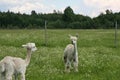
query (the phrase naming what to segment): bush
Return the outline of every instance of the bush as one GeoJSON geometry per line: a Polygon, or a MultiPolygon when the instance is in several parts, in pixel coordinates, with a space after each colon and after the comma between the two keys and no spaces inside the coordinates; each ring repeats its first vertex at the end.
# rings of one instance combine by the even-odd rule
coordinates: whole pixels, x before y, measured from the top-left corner
{"type": "Polygon", "coordinates": [[[48,28],[58,28],[56,29],[64,28],[65,27],[65,23],[63,21],[57,20],[58,21],[48,23],[48,28]]]}

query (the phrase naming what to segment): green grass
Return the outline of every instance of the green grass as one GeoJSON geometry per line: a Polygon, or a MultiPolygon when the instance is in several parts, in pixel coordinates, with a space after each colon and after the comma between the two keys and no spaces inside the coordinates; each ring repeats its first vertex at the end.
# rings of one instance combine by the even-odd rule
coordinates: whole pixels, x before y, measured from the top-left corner
{"type": "MultiPolygon", "coordinates": [[[[9,56],[7,55],[18,57],[25,58],[26,54],[26,50],[25,49],[20,46],[28,42],[35,42],[37,46],[38,50],[32,54],[32,56],[30,64],[27,69],[26,76],[26,80],[120,80],[120,37],[118,37],[118,46],[116,49],[114,46],[114,30],[109,30],[105,29],[107,30],[48,30],[47,34],[47,45],[45,48],[44,34],[44,30],[0,30],[0,60],[6,56],[9,56]],[[69,34],[73,35],[75,34],[78,33],[79,35],[78,43],[79,61],[79,72],[77,73],[72,70],[70,73],[64,73],[64,66],[62,58],[63,58],[63,52],[66,45],[70,43],[69,37],[68,36],[69,34]]],[[[118,30],[118,36],[120,36],[120,30],[118,30]]]]}

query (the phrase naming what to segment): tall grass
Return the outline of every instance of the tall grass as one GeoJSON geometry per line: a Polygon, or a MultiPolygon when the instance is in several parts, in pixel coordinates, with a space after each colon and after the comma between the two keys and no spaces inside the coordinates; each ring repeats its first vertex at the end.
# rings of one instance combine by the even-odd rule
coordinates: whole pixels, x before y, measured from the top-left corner
{"type": "MultiPolygon", "coordinates": [[[[48,30],[47,35],[47,46],[43,46],[45,45],[44,33],[44,30],[0,30],[0,60],[4,57],[9,55],[11,56],[15,56],[23,58],[25,58],[26,54],[26,50],[20,46],[28,42],[35,42],[38,48],[38,50],[32,54],[32,56],[30,64],[27,69],[26,76],[26,80],[119,80],[120,78],[120,37],[118,37],[118,46],[116,49],[114,46],[114,30],[48,30]],[[75,33],[79,34],[78,44],[79,60],[79,72],[77,73],[73,70],[69,73],[64,73],[63,53],[65,46],[70,43],[69,36],[68,37],[69,34],[73,35],[77,34],[75,33]]],[[[118,35],[120,35],[120,29],[118,32],[118,35]]]]}

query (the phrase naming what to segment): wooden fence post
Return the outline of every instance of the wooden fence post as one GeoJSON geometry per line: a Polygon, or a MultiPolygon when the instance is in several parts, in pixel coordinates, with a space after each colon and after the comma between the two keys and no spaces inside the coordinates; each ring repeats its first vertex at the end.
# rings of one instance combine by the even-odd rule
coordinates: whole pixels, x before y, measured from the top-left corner
{"type": "Polygon", "coordinates": [[[115,48],[117,48],[117,20],[115,23],[115,41],[114,39],[115,48]]]}
{"type": "Polygon", "coordinates": [[[46,24],[47,26],[47,21],[45,21],[45,46],[47,46],[47,27],[46,24]]]}

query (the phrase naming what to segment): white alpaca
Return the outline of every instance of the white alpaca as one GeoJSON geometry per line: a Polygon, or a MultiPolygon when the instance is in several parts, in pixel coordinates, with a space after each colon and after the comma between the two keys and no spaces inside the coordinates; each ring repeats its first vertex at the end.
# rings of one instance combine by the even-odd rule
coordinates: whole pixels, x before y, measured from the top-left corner
{"type": "Polygon", "coordinates": [[[3,57],[5,58],[1,60],[0,63],[0,80],[12,80],[12,75],[16,76],[15,77],[15,80],[17,80],[18,73],[19,74],[21,74],[21,80],[25,80],[25,76],[26,68],[29,64],[30,63],[31,55],[32,51],[38,50],[37,49],[35,45],[35,43],[28,43],[25,45],[23,45],[21,46],[27,49],[27,55],[25,60],[17,57],[13,57],[9,56],[3,57]]]}
{"type": "Polygon", "coordinates": [[[70,38],[72,42],[72,44],[68,44],[65,49],[64,52],[64,58],[65,68],[65,72],[70,72],[71,66],[72,61],[73,62],[74,68],[77,73],[78,71],[78,56],[77,45],[77,41],[78,35],[74,36],[71,36],[70,34],[70,38]]]}

